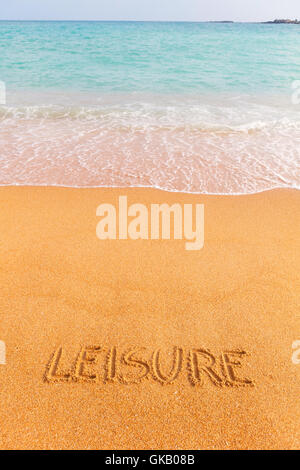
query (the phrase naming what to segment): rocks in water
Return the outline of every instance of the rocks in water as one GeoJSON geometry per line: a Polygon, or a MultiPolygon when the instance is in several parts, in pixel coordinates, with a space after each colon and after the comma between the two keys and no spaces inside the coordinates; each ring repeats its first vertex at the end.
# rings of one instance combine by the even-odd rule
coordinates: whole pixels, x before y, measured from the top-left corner
{"type": "Polygon", "coordinates": [[[264,22],[264,24],[300,24],[300,21],[296,19],[295,20],[285,19],[274,19],[276,20],[264,22]]]}

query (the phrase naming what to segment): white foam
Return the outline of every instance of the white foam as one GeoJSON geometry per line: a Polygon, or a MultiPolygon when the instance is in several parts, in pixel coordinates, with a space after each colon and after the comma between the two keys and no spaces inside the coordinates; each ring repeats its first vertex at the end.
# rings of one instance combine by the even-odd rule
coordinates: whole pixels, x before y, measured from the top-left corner
{"type": "Polygon", "coordinates": [[[151,97],[132,95],[129,96],[81,97],[74,106],[69,95],[63,104],[57,99],[39,100],[38,104],[28,98],[21,105],[18,100],[12,105],[0,107],[0,185],[22,185],[88,187],[154,187],[170,191],[213,194],[245,194],[258,192],[279,187],[300,188],[300,122],[299,109],[284,98],[276,100],[260,99],[255,102],[247,97],[209,97],[175,96],[151,97]]]}

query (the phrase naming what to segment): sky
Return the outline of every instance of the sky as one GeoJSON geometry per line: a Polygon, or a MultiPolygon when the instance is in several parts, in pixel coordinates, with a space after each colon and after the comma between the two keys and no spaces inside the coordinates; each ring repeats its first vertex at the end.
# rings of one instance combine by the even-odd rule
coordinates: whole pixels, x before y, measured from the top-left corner
{"type": "Polygon", "coordinates": [[[247,21],[259,21],[272,20],[276,18],[300,18],[300,0],[0,0],[1,4],[0,13],[0,20],[108,20],[169,21],[197,21],[220,20],[247,21]]]}

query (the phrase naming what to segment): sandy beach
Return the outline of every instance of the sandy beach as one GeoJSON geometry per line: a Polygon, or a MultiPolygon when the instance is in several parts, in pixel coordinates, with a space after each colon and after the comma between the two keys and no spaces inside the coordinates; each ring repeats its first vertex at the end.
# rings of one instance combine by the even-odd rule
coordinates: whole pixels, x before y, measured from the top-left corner
{"type": "Polygon", "coordinates": [[[256,449],[294,449],[300,446],[299,404],[300,367],[292,363],[292,342],[300,337],[300,192],[291,190],[278,190],[247,196],[210,196],[170,193],[149,189],[89,189],[2,187],[0,191],[1,217],[0,249],[1,255],[0,339],[6,343],[6,365],[0,365],[1,430],[0,449],[256,449]],[[128,195],[128,202],[153,203],[200,203],[205,205],[205,245],[201,251],[186,251],[182,240],[99,240],[96,236],[96,207],[102,203],[116,204],[119,195],[128,195]]]}

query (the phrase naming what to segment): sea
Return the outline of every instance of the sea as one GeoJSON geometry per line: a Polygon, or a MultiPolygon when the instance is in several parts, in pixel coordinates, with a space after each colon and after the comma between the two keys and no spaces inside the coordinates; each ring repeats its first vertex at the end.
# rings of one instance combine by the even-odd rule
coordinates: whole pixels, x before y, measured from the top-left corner
{"type": "Polygon", "coordinates": [[[87,187],[149,187],[182,192],[208,194],[250,194],[276,188],[300,188],[300,26],[289,24],[153,22],[21,22],[0,21],[0,185],[25,185],[87,187]]]}

